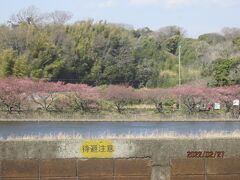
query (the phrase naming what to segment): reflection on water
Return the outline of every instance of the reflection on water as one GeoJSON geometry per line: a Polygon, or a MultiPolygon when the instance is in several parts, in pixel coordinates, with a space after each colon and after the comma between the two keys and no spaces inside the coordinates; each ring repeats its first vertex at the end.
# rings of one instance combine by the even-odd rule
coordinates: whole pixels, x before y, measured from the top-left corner
{"type": "Polygon", "coordinates": [[[12,136],[23,136],[52,135],[61,133],[65,134],[70,135],[78,134],[85,138],[97,137],[105,134],[112,135],[110,134],[119,135],[132,134],[137,135],[157,133],[157,132],[166,133],[172,132],[181,135],[198,134],[202,132],[218,132],[222,131],[227,132],[240,131],[240,122],[38,122],[0,122],[0,138],[6,138],[12,136]]]}

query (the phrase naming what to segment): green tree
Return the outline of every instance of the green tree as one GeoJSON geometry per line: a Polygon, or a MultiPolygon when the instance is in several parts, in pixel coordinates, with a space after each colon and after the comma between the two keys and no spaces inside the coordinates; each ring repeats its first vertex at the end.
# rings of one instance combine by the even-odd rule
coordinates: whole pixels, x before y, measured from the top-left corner
{"type": "Polygon", "coordinates": [[[198,40],[207,42],[208,44],[213,45],[224,42],[225,41],[226,41],[225,37],[220,34],[214,33],[208,33],[206,34],[200,35],[198,38],[198,40]]]}
{"type": "Polygon", "coordinates": [[[24,54],[25,55],[21,55],[18,59],[17,57],[15,64],[14,65],[13,72],[14,76],[19,77],[28,77],[30,74],[30,69],[31,71],[28,61],[28,56],[24,54]]]}
{"type": "Polygon", "coordinates": [[[43,75],[44,79],[50,80],[48,81],[55,80],[55,82],[58,78],[60,72],[61,74],[61,71],[64,65],[64,63],[62,59],[59,59],[50,64],[45,67],[43,71],[43,75]]]}
{"type": "Polygon", "coordinates": [[[218,86],[222,86],[234,84],[239,84],[239,79],[240,69],[239,71],[240,65],[240,58],[234,58],[232,59],[219,59],[215,61],[214,60],[213,67],[213,74],[212,72],[213,78],[213,82],[209,84],[211,85],[218,86]]]}
{"type": "Polygon", "coordinates": [[[164,47],[168,50],[167,51],[173,54],[176,54],[177,48],[178,50],[179,43],[181,39],[182,38],[178,35],[174,36],[173,36],[169,38],[164,42],[163,43],[164,47]]]}
{"type": "Polygon", "coordinates": [[[12,49],[6,49],[8,50],[4,50],[0,51],[0,73],[1,77],[5,77],[13,75],[13,70],[16,58],[16,54],[14,50],[12,49]]]}
{"type": "Polygon", "coordinates": [[[215,81],[214,85],[218,86],[222,86],[227,85],[230,83],[228,77],[230,70],[231,67],[233,63],[230,59],[220,59],[214,62],[213,77],[215,81]]]}
{"type": "Polygon", "coordinates": [[[233,42],[234,46],[239,50],[240,50],[240,37],[238,37],[234,39],[233,42]]]}

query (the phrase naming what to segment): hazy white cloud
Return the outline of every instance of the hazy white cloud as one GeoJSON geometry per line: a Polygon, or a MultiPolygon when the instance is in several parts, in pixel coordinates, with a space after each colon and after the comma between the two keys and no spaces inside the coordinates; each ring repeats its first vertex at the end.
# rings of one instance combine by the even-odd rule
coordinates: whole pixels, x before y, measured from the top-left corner
{"type": "Polygon", "coordinates": [[[240,5],[240,0],[96,0],[92,1],[90,0],[84,5],[88,8],[96,8],[100,9],[117,7],[117,6],[126,5],[126,4],[133,7],[144,6],[156,6],[166,8],[173,8],[191,6],[195,5],[214,6],[219,6],[226,7],[240,5]]]}
{"type": "Polygon", "coordinates": [[[165,3],[167,7],[174,7],[178,6],[187,5],[194,3],[194,0],[166,0],[165,3]]]}
{"type": "Polygon", "coordinates": [[[240,1],[238,0],[211,0],[211,2],[221,6],[231,6],[240,5],[240,1]]]}
{"type": "Polygon", "coordinates": [[[116,0],[103,0],[105,1],[100,1],[97,6],[100,8],[110,8],[115,6],[117,2],[116,0]]]}
{"type": "Polygon", "coordinates": [[[173,7],[185,5],[190,4],[196,0],[128,0],[129,4],[132,5],[136,6],[147,5],[157,5],[167,7],[173,7]]]}
{"type": "Polygon", "coordinates": [[[128,0],[129,4],[132,5],[153,5],[161,3],[159,2],[163,0],[128,0]]]}
{"type": "Polygon", "coordinates": [[[110,8],[114,7],[118,5],[118,0],[98,0],[94,1],[96,0],[92,1],[90,0],[85,3],[84,4],[84,8],[91,9],[101,9],[110,8]]]}
{"type": "Polygon", "coordinates": [[[211,5],[227,6],[231,6],[240,5],[240,0],[128,0],[128,3],[133,6],[151,6],[156,5],[169,8],[177,7],[181,6],[192,5],[198,3],[198,4],[211,5]]]}

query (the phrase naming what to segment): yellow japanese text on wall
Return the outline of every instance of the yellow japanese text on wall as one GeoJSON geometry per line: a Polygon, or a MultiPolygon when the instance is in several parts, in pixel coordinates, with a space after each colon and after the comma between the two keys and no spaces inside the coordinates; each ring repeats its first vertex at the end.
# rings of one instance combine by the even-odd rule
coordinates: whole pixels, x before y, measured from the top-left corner
{"type": "Polygon", "coordinates": [[[83,157],[86,158],[111,158],[113,155],[114,150],[115,152],[115,148],[111,140],[86,140],[81,144],[80,151],[83,157]]]}

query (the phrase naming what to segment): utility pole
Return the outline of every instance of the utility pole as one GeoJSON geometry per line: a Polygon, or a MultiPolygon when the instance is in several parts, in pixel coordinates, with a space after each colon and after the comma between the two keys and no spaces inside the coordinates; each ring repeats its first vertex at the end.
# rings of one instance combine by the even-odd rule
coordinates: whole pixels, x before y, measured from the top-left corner
{"type": "Polygon", "coordinates": [[[179,45],[179,63],[178,61],[179,65],[178,64],[179,69],[178,67],[178,71],[179,75],[178,73],[179,79],[179,88],[181,85],[181,45],[179,45]]]}
{"type": "MultiPolygon", "coordinates": [[[[178,81],[180,81],[178,83],[179,89],[181,85],[181,46],[180,44],[178,48],[179,48],[178,66],[178,79],[179,77],[178,81]]],[[[179,112],[181,109],[181,97],[179,94],[179,112]]]]}

